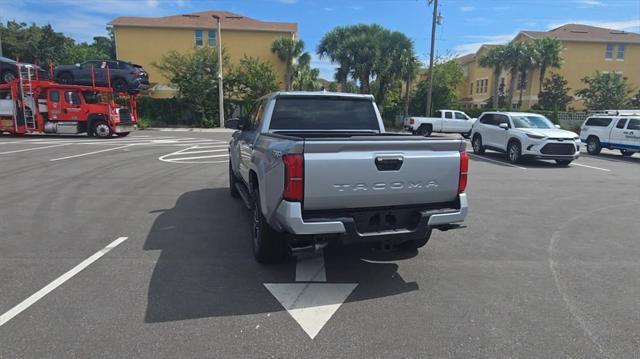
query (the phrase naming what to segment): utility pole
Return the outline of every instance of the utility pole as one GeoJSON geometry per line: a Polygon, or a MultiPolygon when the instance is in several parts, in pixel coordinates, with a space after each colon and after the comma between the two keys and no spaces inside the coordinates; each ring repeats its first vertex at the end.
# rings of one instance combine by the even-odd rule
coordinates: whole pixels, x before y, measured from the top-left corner
{"type": "MultiPolygon", "coordinates": [[[[223,78],[222,55],[221,25],[220,16],[212,13],[212,17],[217,20],[217,41],[218,63],[218,82],[219,90],[218,92],[219,96],[218,100],[219,104],[219,117],[220,127],[224,129],[224,110],[223,87],[223,78]]],[[[225,18],[230,19],[241,19],[241,16],[225,16],[225,18]]],[[[203,41],[204,44],[204,38],[203,41]]]]}
{"type": "Polygon", "coordinates": [[[434,58],[435,46],[435,38],[436,26],[439,20],[438,11],[438,0],[429,0],[429,4],[433,4],[433,13],[431,34],[430,51],[430,57],[428,77],[428,90],[426,102],[426,115],[428,118],[431,114],[432,106],[432,99],[433,77],[434,58]]]}

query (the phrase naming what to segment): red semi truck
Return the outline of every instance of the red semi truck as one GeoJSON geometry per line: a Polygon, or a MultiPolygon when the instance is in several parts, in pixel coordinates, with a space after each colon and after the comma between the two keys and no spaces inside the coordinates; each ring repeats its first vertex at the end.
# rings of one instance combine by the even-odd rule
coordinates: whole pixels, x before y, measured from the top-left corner
{"type": "Polygon", "coordinates": [[[108,87],[85,86],[60,84],[47,80],[39,80],[36,75],[33,79],[33,70],[26,67],[20,71],[19,78],[5,84],[0,84],[0,133],[7,132],[11,134],[20,135],[28,133],[43,133],[74,134],[85,133],[89,136],[95,136],[101,138],[108,138],[115,135],[123,137],[137,129],[136,95],[130,94],[118,94],[108,87]]]}

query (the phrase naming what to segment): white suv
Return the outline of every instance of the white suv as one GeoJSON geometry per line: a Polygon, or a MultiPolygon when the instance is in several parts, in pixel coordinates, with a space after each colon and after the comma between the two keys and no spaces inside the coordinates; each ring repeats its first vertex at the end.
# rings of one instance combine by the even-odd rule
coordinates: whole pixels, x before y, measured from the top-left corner
{"type": "Polygon", "coordinates": [[[576,133],[560,129],[545,117],[539,114],[518,112],[484,112],[473,125],[471,134],[473,150],[477,154],[482,154],[487,149],[506,153],[510,161],[515,163],[521,161],[524,157],[555,160],[559,165],[566,166],[579,157],[580,151],[580,138],[576,133]]]}
{"type": "Polygon", "coordinates": [[[602,148],[614,149],[618,149],[623,156],[631,156],[636,152],[640,152],[640,110],[622,111],[615,110],[604,114],[600,114],[591,116],[582,124],[580,136],[582,140],[586,143],[588,153],[594,155],[599,154],[602,148]]]}

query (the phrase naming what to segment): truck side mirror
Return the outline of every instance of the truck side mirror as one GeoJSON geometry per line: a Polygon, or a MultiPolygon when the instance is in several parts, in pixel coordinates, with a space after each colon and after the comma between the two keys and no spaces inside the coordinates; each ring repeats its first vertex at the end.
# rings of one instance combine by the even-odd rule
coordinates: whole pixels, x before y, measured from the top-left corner
{"type": "Polygon", "coordinates": [[[556,124],[553,126],[558,129],[562,128],[561,127],[560,125],[556,124]]]}
{"type": "Polygon", "coordinates": [[[75,65],[76,67],[80,67],[82,65],[80,63],[76,63],[75,65]]]}
{"type": "Polygon", "coordinates": [[[232,118],[225,121],[225,128],[234,129],[241,129],[242,127],[242,123],[241,119],[237,118],[232,118]]]}
{"type": "Polygon", "coordinates": [[[498,125],[501,128],[506,130],[509,129],[509,124],[505,122],[503,122],[498,125]]]}

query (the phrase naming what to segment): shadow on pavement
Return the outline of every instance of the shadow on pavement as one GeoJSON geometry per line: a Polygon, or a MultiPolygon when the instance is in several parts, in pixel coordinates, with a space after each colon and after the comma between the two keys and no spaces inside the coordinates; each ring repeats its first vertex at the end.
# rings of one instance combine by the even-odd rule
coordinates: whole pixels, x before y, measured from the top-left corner
{"type": "Polygon", "coordinates": [[[507,158],[505,154],[496,152],[485,152],[484,154],[480,155],[474,153],[470,153],[472,159],[478,159],[478,160],[502,166],[509,167],[518,166],[522,167],[539,168],[545,169],[548,168],[567,168],[559,165],[553,160],[541,160],[530,158],[524,158],[518,163],[514,164],[510,162],[507,158]]]}
{"type": "MultiPolygon", "coordinates": [[[[153,225],[144,244],[144,250],[161,251],[149,285],[145,322],[149,323],[201,318],[276,312],[284,309],[264,286],[264,283],[295,283],[295,260],[291,259],[281,264],[265,266],[258,263],[253,259],[249,228],[250,222],[249,213],[241,201],[230,198],[227,187],[186,192],[179,197],[173,208],[154,211],[160,213],[153,225]]],[[[415,256],[417,252],[404,254],[396,252],[376,253],[368,247],[348,247],[336,246],[325,253],[328,282],[359,283],[358,287],[347,301],[355,301],[390,296],[417,290],[417,283],[406,283],[397,272],[398,264],[385,262],[415,256]]]]}
{"type": "Polygon", "coordinates": [[[624,162],[631,163],[640,164],[640,154],[636,153],[629,157],[625,157],[619,154],[613,153],[605,153],[603,152],[597,155],[593,155],[582,153],[581,156],[588,158],[599,159],[611,162],[624,162]]]}

